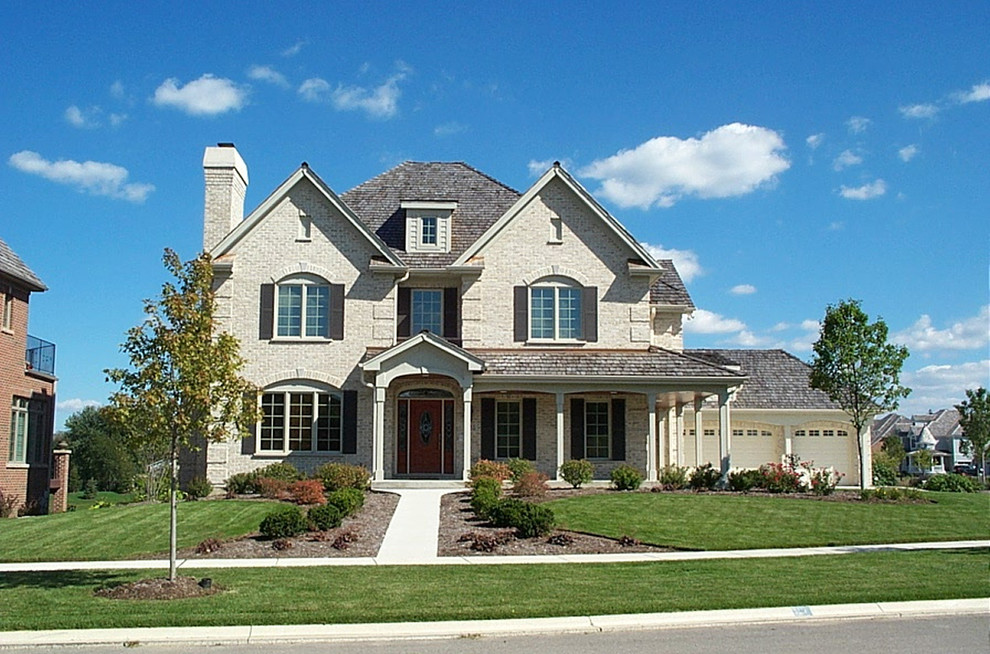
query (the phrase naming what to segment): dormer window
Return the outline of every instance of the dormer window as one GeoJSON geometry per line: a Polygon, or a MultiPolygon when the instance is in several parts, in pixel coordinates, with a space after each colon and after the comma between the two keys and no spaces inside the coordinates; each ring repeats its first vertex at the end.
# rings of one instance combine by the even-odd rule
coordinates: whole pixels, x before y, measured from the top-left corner
{"type": "Polygon", "coordinates": [[[452,215],[457,206],[457,202],[421,201],[403,201],[400,206],[406,212],[406,251],[412,253],[445,253],[450,252],[452,215]]]}

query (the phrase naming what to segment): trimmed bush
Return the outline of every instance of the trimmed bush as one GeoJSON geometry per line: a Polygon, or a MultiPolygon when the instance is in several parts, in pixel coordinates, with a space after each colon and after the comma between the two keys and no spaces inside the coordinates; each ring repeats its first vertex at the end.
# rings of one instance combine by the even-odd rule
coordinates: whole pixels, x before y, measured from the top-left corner
{"type": "Polygon", "coordinates": [[[976,480],[959,474],[950,473],[948,474],[937,474],[930,477],[924,482],[924,488],[929,491],[950,492],[979,492],[980,486],[976,480]]]}
{"type": "Polygon", "coordinates": [[[225,485],[228,492],[240,495],[257,493],[257,489],[255,483],[258,476],[253,473],[238,473],[230,476],[226,481],[225,485]]]}
{"type": "Polygon", "coordinates": [[[561,478],[575,488],[579,488],[583,484],[593,481],[594,467],[592,463],[584,459],[572,459],[562,463],[559,469],[561,478]]]}
{"type": "Polygon", "coordinates": [[[308,519],[308,523],[314,530],[325,531],[339,527],[343,521],[344,515],[338,507],[332,504],[328,503],[310,508],[307,515],[308,519]]]}
{"type": "Polygon", "coordinates": [[[665,490],[678,490],[688,487],[688,468],[670,464],[663,467],[660,472],[658,477],[658,481],[665,490]]]}
{"type": "Polygon", "coordinates": [[[363,466],[335,462],[331,462],[318,467],[313,476],[321,480],[326,491],[331,492],[345,488],[351,488],[363,491],[368,489],[370,484],[370,472],[363,466]]]}
{"type": "Polygon", "coordinates": [[[323,504],[327,501],[324,495],[323,482],[317,479],[295,481],[289,486],[288,491],[295,503],[306,505],[314,505],[323,504]]]}
{"type": "Polygon", "coordinates": [[[276,462],[255,471],[254,474],[256,478],[265,477],[280,480],[289,483],[306,478],[296,467],[289,463],[280,462],[276,462]]]}
{"type": "Polygon", "coordinates": [[[185,489],[187,499],[194,500],[209,496],[213,490],[213,484],[203,477],[196,477],[189,481],[185,489]]]}
{"type": "Polygon", "coordinates": [[[470,504],[473,511],[480,518],[488,520],[491,518],[491,512],[495,505],[500,501],[502,492],[502,485],[500,481],[491,477],[477,477],[472,482],[472,487],[470,504]]]}
{"type": "Polygon", "coordinates": [[[284,480],[266,477],[258,477],[255,481],[255,486],[258,492],[262,497],[270,499],[281,499],[288,496],[288,492],[289,482],[284,480]]]}
{"type": "Polygon", "coordinates": [[[616,490],[637,490],[643,481],[643,476],[638,470],[631,466],[624,464],[613,469],[610,476],[612,484],[616,490]]]}
{"type": "Polygon", "coordinates": [[[771,493],[795,493],[803,490],[800,475],[791,465],[776,463],[769,463],[759,467],[760,479],[758,486],[771,493]]]}
{"type": "Polygon", "coordinates": [[[365,499],[364,492],[354,488],[343,488],[332,492],[326,497],[326,503],[337,507],[343,517],[351,516],[357,513],[363,506],[365,499]]]}
{"type": "Polygon", "coordinates": [[[507,460],[506,463],[510,471],[510,478],[512,482],[517,482],[525,475],[536,471],[534,465],[530,460],[522,458],[513,458],[507,460]]]}
{"type": "Polygon", "coordinates": [[[293,537],[307,531],[308,523],[301,509],[294,505],[283,505],[271,512],[262,520],[259,530],[264,536],[274,539],[293,537]]]}
{"type": "Polygon", "coordinates": [[[518,538],[530,538],[548,535],[552,530],[555,523],[555,517],[552,510],[548,507],[510,498],[500,500],[491,511],[491,520],[495,526],[515,528],[518,538]]]}
{"type": "Polygon", "coordinates": [[[729,473],[727,480],[728,488],[733,491],[738,492],[747,492],[757,487],[760,480],[761,476],[758,470],[737,470],[729,473]]]}
{"type": "Polygon", "coordinates": [[[897,484],[898,478],[897,469],[887,461],[874,460],[872,472],[873,480],[873,484],[877,486],[893,486],[897,484]]]}
{"type": "Polygon", "coordinates": [[[469,472],[469,476],[471,480],[481,477],[490,477],[502,482],[512,478],[512,471],[506,463],[498,462],[483,459],[479,459],[471,468],[469,472]]]}
{"type": "Polygon", "coordinates": [[[921,491],[913,488],[891,487],[879,487],[877,488],[860,490],[860,500],[868,502],[914,503],[926,501],[921,491]]]}
{"type": "Polygon", "coordinates": [[[545,474],[533,470],[522,474],[515,482],[513,486],[513,491],[517,496],[524,497],[544,497],[549,489],[547,484],[548,478],[545,474]]]}
{"type": "Polygon", "coordinates": [[[689,482],[690,488],[696,491],[707,490],[716,490],[721,479],[721,471],[713,467],[711,463],[707,463],[694,469],[690,477],[689,482]]]}

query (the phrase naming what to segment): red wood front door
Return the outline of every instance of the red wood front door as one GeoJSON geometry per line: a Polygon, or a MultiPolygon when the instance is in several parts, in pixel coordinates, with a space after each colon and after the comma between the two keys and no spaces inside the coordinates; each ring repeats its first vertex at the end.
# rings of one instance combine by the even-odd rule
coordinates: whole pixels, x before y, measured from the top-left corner
{"type": "Polygon", "coordinates": [[[412,474],[442,474],[444,400],[418,399],[409,401],[408,444],[408,471],[412,474]]]}

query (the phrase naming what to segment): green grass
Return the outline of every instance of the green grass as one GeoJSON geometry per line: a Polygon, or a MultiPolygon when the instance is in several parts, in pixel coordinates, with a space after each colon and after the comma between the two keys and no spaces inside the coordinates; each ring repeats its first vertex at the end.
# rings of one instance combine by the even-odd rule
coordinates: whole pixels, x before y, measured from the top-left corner
{"type": "Polygon", "coordinates": [[[779,497],[706,494],[644,493],[616,493],[567,498],[549,503],[562,525],[569,529],[617,538],[627,535],[648,543],[685,549],[712,550],[791,547],[882,543],[990,539],[990,494],[928,493],[937,503],[915,504],[896,504],[820,501],[779,497]]]}
{"type": "MultiPolygon", "coordinates": [[[[84,509],[55,515],[0,520],[0,561],[116,560],[141,557],[168,552],[169,508],[167,504],[130,504],[91,510],[84,509]]],[[[224,500],[179,503],[177,516],[178,548],[191,547],[209,537],[226,539],[257,531],[262,519],[274,506],[267,502],[224,500]]]]}
{"type": "Polygon", "coordinates": [[[76,507],[72,510],[79,510],[86,509],[98,503],[106,503],[112,505],[131,503],[135,501],[135,495],[132,493],[119,493],[108,491],[101,491],[97,493],[95,498],[89,499],[83,498],[84,491],[78,491],[67,494],[68,507],[76,507]]]}
{"type": "Polygon", "coordinates": [[[470,566],[410,566],[195,570],[196,577],[210,577],[227,591],[210,597],[170,601],[104,600],[93,595],[94,588],[148,577],[148,571],[89,571],[0,574],[0,626],[1,630],[158,626],[341,623],[485,619],[697,610],[710,609],[981,597],[990,597],[989,550],[976,549],[951,551],[887,552],[794,558],[637,563],[470,566]]]}

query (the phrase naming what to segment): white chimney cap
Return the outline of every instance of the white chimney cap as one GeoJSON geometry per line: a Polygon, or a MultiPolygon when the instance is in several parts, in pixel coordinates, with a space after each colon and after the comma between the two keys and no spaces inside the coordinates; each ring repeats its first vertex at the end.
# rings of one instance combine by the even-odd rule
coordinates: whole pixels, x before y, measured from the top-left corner
{"type": "Polygon", "coordinates": [[[207,147],[204,154],[203,163],[203,168],[232,168],[239,174],[246,185],[248,184],[248,172],[246,164],[232,143],[218,143],[218,145],[207,147]]]}

